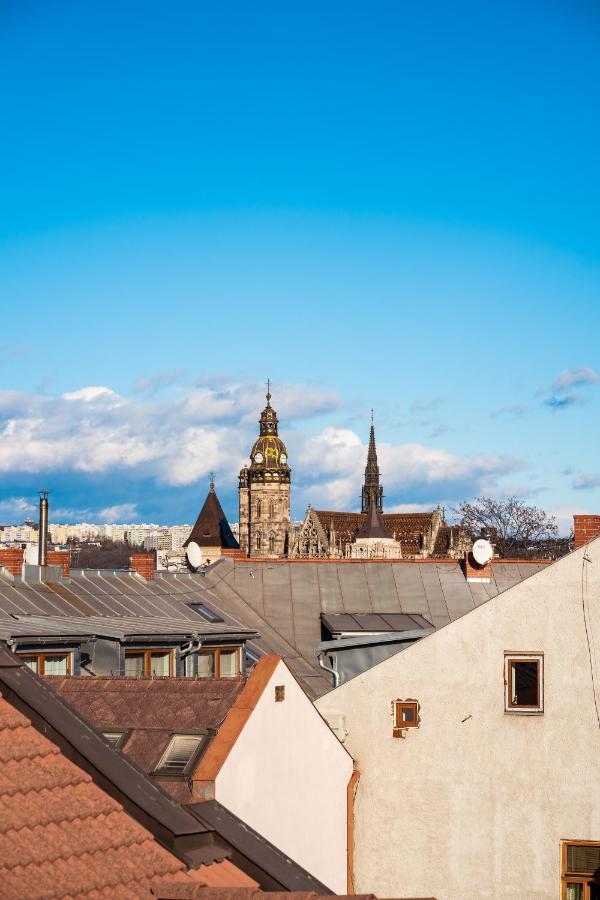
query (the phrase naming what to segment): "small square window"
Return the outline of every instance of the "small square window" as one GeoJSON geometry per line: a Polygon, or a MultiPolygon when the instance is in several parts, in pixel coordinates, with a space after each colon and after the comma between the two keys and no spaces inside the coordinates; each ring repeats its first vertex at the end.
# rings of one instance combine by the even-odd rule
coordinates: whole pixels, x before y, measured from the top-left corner
{"type": "Polygon", "coordinates": [[[285,685],[276,685],[275,688],[275,702],[281,702],[285,700],[285,685]]]}
{"type": "Polygon", "coordinates": [[[418,702],[413,700],[403,701],[397,700],[394,706],[394,731],[409,728],[418,727],[420,721],[419,716],[419,709],[418,702]]]}
{"type": "Polygon", "coordinates": [[[504,665],[505,699],[505,712],[539,713],[543,712],[543,667],[544,659],[542,653],[527,653],[506,653],[504,665]]]}

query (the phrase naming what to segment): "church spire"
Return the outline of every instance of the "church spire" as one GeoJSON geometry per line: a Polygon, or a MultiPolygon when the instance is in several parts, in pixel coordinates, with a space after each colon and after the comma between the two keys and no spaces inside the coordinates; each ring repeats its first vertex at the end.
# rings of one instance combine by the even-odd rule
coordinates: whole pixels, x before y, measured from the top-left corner
{"type": "Polygon", "coordinates": [[[362,502],[361,511],[364,513],[368,512],[373,502],[377,509],[381,514],[383,508],[382,504],[383,498],[383,488],[379,482],[380,475],[377,458],[373,414],[371,410],[371,423],[367,462],[365,469],[365,478],[362,490],[362,502]]]}

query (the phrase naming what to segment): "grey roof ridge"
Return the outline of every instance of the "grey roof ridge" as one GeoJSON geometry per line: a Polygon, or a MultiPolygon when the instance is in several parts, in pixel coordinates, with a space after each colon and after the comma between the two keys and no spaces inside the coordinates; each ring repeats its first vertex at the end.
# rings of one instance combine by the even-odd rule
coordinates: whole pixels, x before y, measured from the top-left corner
{"type": "Polygon", "coordinates": [[[328,641],[321,641],[318,646],[318,651],[323,651],[341,648],[347,648],[385,643],[404,642],[411,643],[433,633],[438,629],[431,627],[399,632],[387,632],[376,634],[371,633],[349,638],[341,638],[328,641]]]}
{"type": "Polygon", "coordinates": [[[47,684],[5,648],[0,647],[0,689],[4,698],[27,716],[38,731],[61,748],[64,755],[89,774],[97,785],[115,799],[167,849],[191,867],[223,860],[231,855],[229,845],[209,826],[192,816],[157,785],[152,782],[129,758],[111,748],[83,718],[47,684]]]}
{"type": "MultiPolygon", "coordinates": [[[[548,570],[570,557],[575,553],[585,549],[586,544],[564,556],[554,560],[536,571],[492,596],[487,597],[484,601],[456,618],[435,629],[430,633],[424,635],[422,639],[413,642],[403,649],[403,653],[409,652],[420,645],[424,641],[435,639],[436,635],[448,628],[456,625],[467,616],[474,614],[497,600],[506,593],[518,587],[525,582],[539,575],[545,574],[548,570]]],[[[376,668],[389,662],[394,658],[395,654],[376,663],[359,675],[363,678],[376,668]]],[[[352,684],[357,676],[353,676],[328,692],[328,696],[338,691],[342,691],[347,685],[352,684]]],[[[600,537],[594,539],[600,541],[600,537]]]]}

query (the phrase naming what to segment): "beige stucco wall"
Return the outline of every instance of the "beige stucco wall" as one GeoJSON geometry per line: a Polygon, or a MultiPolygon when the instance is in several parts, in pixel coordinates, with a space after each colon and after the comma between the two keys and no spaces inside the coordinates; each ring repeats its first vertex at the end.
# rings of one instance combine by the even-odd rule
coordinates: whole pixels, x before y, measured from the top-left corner
{"type": "Polygon", "coordinates": [[[346,893],[347,841],[346,789],[353,770],[352,760],[298,685],[284,663],[280,661],[217,777],[215,788],[215,798],[336,893],[346,893]],[[285,701],[275,702],[275,685],[285,685],[285,701]]]}
{"type": "Polygon", "coordinates": [[[600,539],[588,545],[318,700],[317,707],[326,716],[343,714],[348,732],[346,743],[361,774],[356,803],[355,886],[358,892],[374,892],[378,897],[435,896],[438,900],[560,898],[560,841],[567,838],[600,841],[600,730],[596,714],[582,607],[582,567],[587,569],[588,624],[599,700],[600,687],[600,539]],[[539,716],[504,714],[503,656],[505,651],[542,651],[545,655],[545,713],[539,716]],[[421,724],[403,739],[392,738],[391,700],[415,698],[420,702],[421,724]],[[592,563],[582,562],[586,549],[592,563]]]}

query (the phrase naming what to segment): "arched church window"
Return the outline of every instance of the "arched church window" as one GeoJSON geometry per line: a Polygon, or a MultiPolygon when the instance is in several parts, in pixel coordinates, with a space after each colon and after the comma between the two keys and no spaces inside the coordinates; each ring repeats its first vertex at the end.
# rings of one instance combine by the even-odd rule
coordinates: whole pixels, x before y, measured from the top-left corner
{"type": "Polygon", "coordinates": [[[260,499],[259,498],[256,502],[256,518],[260,517],[262,504],[260,499]]]}
{"type": "Polygon", "coordinates": [[[274,518],[275,514],[275,504],[272,500],[269,505],[269,516],[270,518],[274,518]]]}
{"type": "Polygon", "coordinates": [[[269,551],[274,553],[275,549],[275,536],[276,535],[272,534],[269,537],[269,551]]]}
{"type": "Polygon", "coordinates": [[[256,546],[256,550],[261,550],[261,534],[257,532],[255,542],[256,546]]]}

